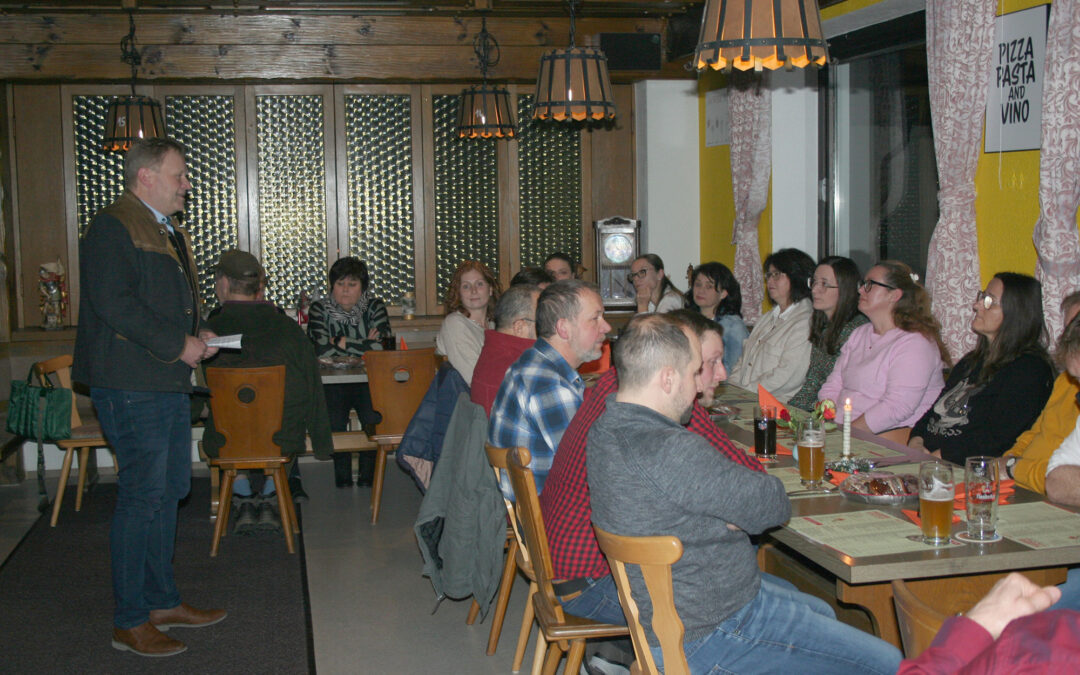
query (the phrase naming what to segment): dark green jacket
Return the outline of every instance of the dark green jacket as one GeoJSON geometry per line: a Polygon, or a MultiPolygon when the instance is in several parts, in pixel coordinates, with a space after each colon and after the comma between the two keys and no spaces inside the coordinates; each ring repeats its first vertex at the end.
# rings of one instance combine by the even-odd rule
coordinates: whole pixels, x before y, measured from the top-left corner
{"type": "MultiPolygon", "coordinates": [[[[311,344],[303,330],[269,302],[226,302],[219,313],[207,320],[207,326],[219,336],[243,334],[241,350],[222,350],[213,358],[204,363],[204,367],[254,367],[278,365],[286,365],[285,393],[282,428],[275,438],[287,455],[305,452],[305,436],[310,435],[315,455],[321,459],[329,459],[333,446],[326,404],[317,361],[311,344]]],[[[212,414],[207,422],[202,446],[208,456],[216,458],[225,438],[214,429],[212,414]]]]}

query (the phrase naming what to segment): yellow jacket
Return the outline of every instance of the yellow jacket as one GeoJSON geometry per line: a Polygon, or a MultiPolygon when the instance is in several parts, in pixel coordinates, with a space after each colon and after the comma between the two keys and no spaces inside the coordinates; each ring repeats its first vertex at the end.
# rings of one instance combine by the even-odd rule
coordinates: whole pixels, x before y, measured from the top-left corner
{"type": "Polygon", "coordinates": [[[1068,373],[1062,373],[1057,377],[1050,397],[1044,409],[1032,427],[1019,436],[1013,447],[1006,452],[1004,456],[1014,455],[1020,457],[1013,468],[1013,475],[1020,486],[1044,494],[1047,464],[1051,455],[1075,428],[1077,417],[1080,412],[1076,399],[1080,386],[1068,373]]]}

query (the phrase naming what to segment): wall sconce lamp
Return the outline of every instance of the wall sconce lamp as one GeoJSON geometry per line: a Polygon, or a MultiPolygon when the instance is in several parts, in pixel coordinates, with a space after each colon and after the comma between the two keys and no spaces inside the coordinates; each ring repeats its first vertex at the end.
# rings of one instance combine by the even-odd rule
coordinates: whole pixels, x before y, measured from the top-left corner
{"type": "Polygon", "coordinates": [[[824,66],[827,59],[827,49],[821,26],[820,13],[815,0],[707,0],[694,61],[698,70],[710,67],[716,70],[725,69],[753,70],[802,67],[810,65],[824,66]]]}
{"type": "Polygon", "coordinates": [[[161,137],[165,136],[161,105],[151,97],[136,95],[136,71],[141,62],[141,57],[135,45],[135,26],[133,12],[129,11],[129,34],[121,40],[122,61],[130,65],[131,71],[131,96],[117,96],[107,107],[103,144],[104,151],[127,151],[135,141],[144,138],[161,137]]]}
{"type": "Polygon", "coordinates": [[[591,120],[614,119],[616,111],[608,70],[606,55],[597,47],[575,47],[575,5],[581,0],[569,0],[570,24],[569,47],[557,49],[542,55],[534,104],[533,119],[562,121],[569,120],[591,120]]]}
{"type": "Polygon", "coordinates": [[[506,88],[488,84],[487,80],[488,70],[498,64],[500,57],[499,46],[495,39],[486,29],[486,17],[482,17],[482,29],[473,41],[474,50],[482,76],[482,83],[465,89],[460,96],[458,123],[458,134],[460,138],[513,138],[515,134],[515,121],[509,93],[506,88]]]}

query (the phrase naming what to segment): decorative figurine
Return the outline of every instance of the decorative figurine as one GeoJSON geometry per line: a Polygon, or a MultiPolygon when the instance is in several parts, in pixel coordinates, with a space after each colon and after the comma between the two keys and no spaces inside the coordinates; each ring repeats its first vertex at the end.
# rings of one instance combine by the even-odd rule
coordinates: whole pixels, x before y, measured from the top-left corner
{"type": "Polygon", "coordinates": [[[42,327],[47,330],[63,329],[67,306],[66,276],[64,267],[59,259],[54,263],[46,263],[39,266],[39,283],[40,309],[42,316],[42,327]]]}
{"type": "Polygon", "coordinates": [[[309,319],[308,311],[312,301],[310,294],[306,291],[301,291],[298,299],[296,311],[296,318],[298,325],[306,330],[309,319]]]}

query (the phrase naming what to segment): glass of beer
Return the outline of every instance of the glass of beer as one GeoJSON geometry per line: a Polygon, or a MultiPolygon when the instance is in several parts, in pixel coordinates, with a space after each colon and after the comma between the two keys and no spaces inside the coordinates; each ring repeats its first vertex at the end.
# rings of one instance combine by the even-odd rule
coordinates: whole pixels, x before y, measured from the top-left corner
{"type": "Polygon", "coordinates": [[[759,460],[770,462],[775,461],[776,451],[776,429],[777,409],[772,406],[755,406],[754,411],[754,433],[755,453],[759,460]]]}
{"type": "Polygon", "coordinates": [[[989,541],[997,539],[996,529],[998,500],[1000,492],[999,468],[997,458],[985,456],[974,456],[966,459],[965,471],[966,513],[968,526],[967,537],[972,540],[989,541]]]}
{"type": "Polygon", "coordinates": [[[920,513],[923,542],[932,545],[946,545],[950,539],[955,491],[952,465],[942,461],[928,461],[920,463],[919,480],[920,513]]]}
{"type": "Polygon", "coordinates": [[[824,457],[825,435],[824,425],[822,421],[811,416],[807,416],[799,425],[797,439],[798,462],[802,486],[808,489],[817,489],[821,487],[824,474],[824,457]]]}

